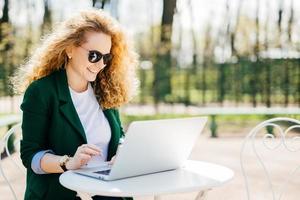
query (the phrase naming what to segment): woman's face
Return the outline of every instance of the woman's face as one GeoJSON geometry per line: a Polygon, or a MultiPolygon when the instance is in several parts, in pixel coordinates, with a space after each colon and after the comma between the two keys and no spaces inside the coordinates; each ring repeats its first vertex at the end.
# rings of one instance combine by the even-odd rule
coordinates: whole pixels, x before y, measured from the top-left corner
{"type": "Polygon", "coordinates": [[[103,61],[103,57],[97,62],[93,63],[89,61],[89,51],[99,51],[102,55],[109,54],[111,49],[111,36],[100,32],[85,32],[85,42],[78,47],[73,47],[67,52],[69,59],[68,67],[70,67],[73,75],[71,77],[76,78],[76,82],[91,82],[95,80],[98,73],[106,66],[103,61]]]}

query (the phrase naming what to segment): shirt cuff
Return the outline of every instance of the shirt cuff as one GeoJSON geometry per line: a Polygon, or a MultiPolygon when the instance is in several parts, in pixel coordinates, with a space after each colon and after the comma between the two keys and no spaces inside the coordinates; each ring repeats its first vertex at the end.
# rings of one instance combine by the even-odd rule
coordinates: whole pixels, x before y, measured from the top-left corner
{"type": "Polygon", "coordinates": [[[122,145],[124,143],[125,139],[125,137],[121,137],[119,140],[119,145],[122,145]]]}
{"type": "Polygon", "coordinates": [[[53,154],[55,153],[51,150],[42,150],[44,151],[40,151],[34,155],[34,156],[31,163],[31,167],[34,172],[34,173],[39,174],[48,174],[42,170],[41,165],[41,160],[43,156],[47,153],[53,153],[53,154]]]}

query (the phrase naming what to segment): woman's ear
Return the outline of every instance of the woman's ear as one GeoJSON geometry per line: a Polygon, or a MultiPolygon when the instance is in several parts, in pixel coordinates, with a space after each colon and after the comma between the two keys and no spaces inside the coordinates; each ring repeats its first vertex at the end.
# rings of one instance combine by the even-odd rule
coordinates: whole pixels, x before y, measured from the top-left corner
{"type": "Polygon", "coordinates": [[[68,46],[66,49],[66,53],[68,58],[71,59],[72,57],[73,51],[73,47],[72,46],[68,46]]]}

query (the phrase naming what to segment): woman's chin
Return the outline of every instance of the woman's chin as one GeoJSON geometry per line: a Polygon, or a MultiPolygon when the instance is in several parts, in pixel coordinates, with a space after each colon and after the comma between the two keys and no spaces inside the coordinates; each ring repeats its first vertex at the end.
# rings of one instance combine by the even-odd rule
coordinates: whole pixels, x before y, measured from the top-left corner
{"type": "Polygon", "coordinates": [[[96,80],[96,76],[94,77],[88,77],[85,79],[89,82],[92,82],[96,80]]]}
{"type": "Polygon", "coordinates": [[[87,81],[91,82],[96,80],[97,74],[95,73],[88,72],[90,73],[86,74],[86,77],[85,77],[87,81]]]}

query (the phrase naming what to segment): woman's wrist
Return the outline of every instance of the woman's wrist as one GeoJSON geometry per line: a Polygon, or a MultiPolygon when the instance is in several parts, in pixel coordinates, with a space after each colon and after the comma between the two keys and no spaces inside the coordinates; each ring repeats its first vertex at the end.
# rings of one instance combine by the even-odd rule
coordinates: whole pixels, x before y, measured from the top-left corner
{"type": "Polygon", "coordinates": [[[66,162],[65,166],[67,170],[73,170],[72,161],[73,161],[73,157],[69,157],[71,158],[66,162]]]}
{"type": "Polygon", "coordinates": [[[71,157],[67,155],[63,155],[65,156],[61,156],[59,160],[59,165],[64,172],[68,170],[66,166],[66,165],[69,161],[71,157]]]}

